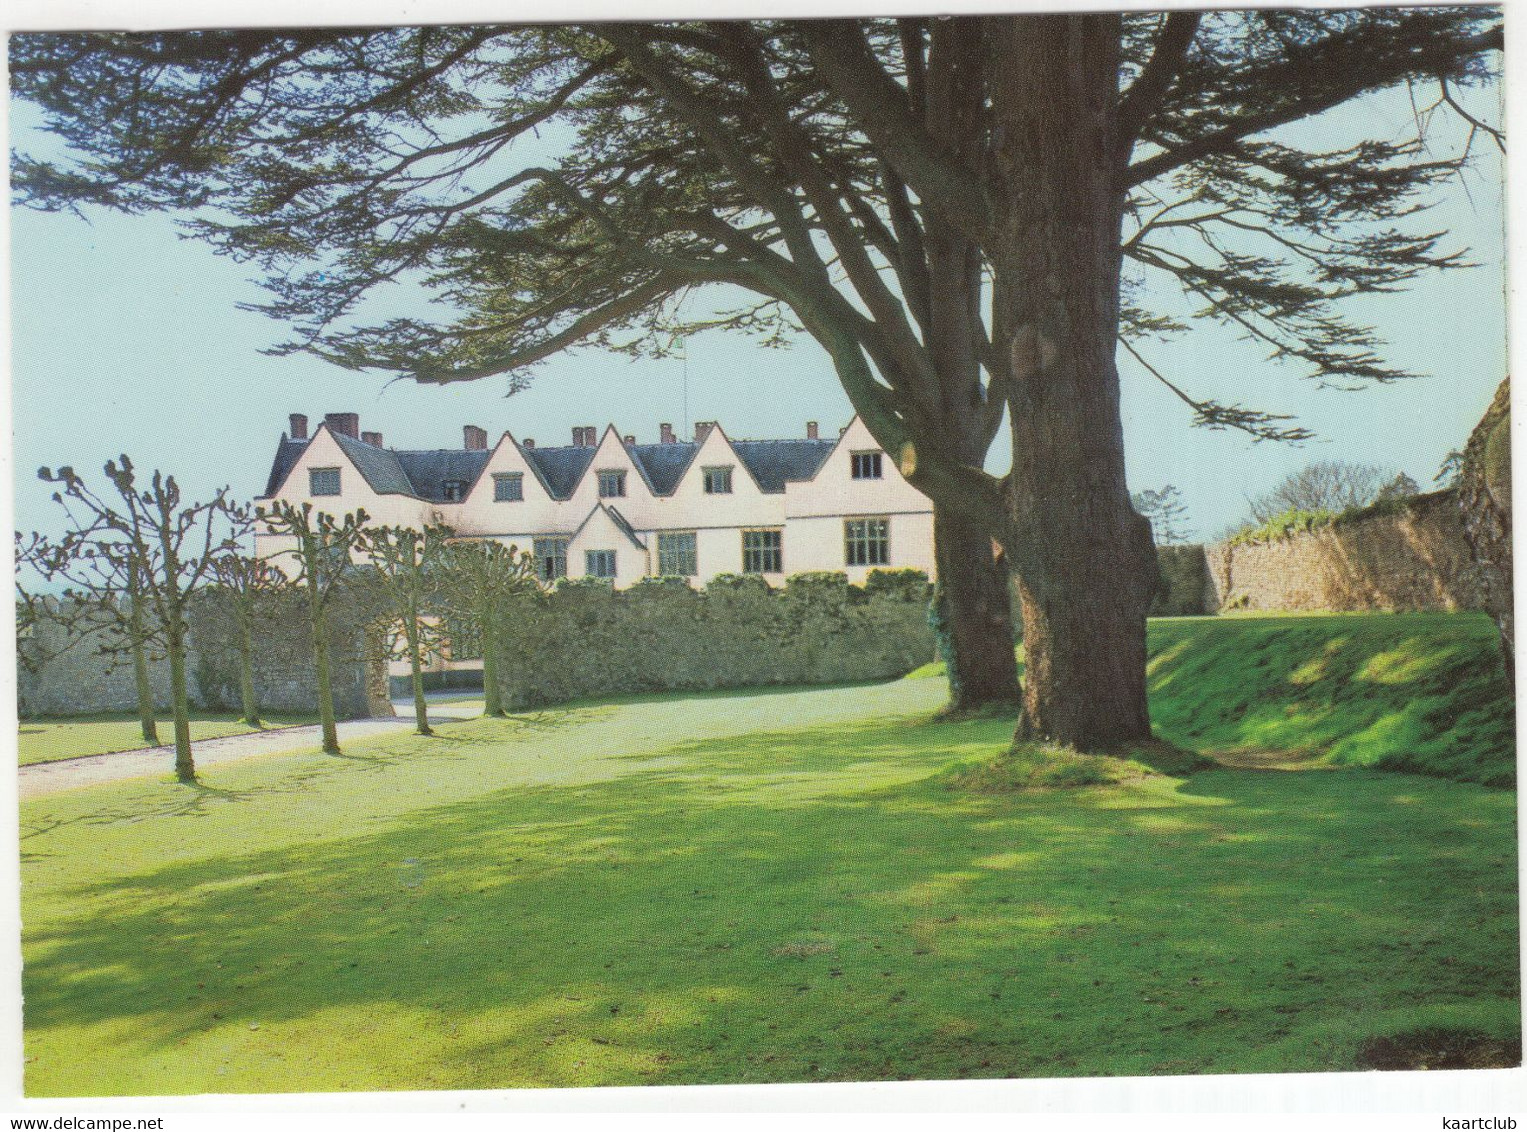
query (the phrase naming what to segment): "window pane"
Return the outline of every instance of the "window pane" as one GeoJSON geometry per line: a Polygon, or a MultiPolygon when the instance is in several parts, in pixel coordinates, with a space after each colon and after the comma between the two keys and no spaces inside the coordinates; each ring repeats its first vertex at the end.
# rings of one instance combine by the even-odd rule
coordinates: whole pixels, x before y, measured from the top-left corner
{"type": "Polygon", "coordinates": [[[611,550],[589,550],[585,552],[586,564],[586,574],[591,577],[606,579],[613,579],[616,573],[615,564],[615,552],[611,550]]]}
{"type": "Polygon", "coordinates": [[[889,565],[889,552],[888,519],[881,518],[845,520],[845,561],[847,565],[889,565]]]}
{"type": "Polygon", "coordinates": [[[495,486],[495,501],[523,501],[523,478],[522,473],[501,473],[494,476],[495,486]]]}
{"type": "Polygon", "coordinates": [[[704,491],[708,494],[728,494],[732,492],[732,470],[729,466],[721,468],[710,468],[704,469],[704,491]]]}
{"type": "Polygon", "coordinates": [[[782,573],[782,532],[775,530],[743,532],[743,573],[782,573]]]}
{"type": "Polygon", "coordinates": [[[696,534],[692,532],[680,533],[659,533],[658,538],[658,549],[659,553],[658,570],[659,575],[689,577],[697,574],[696,534]]]}
{"type": "Polygon", "coordinates": [[[544,583],[567,576],[567,560],[568,540],[564,538],[538,538],[533,540],[533,552],[539,577],[544,583]]]}
{"type": "Polygon", "coordinates": [[[883,478],[882,461],[882,455],[879,451],[870,453],[854,453],[851,458],[852,466],[852,478],[859,479],[876,479],[883,478]]]}
{"type": "Polygon", "coordinates": [[[625,471],[598,471],[598,481],[599,495],[606,498],[613,497],[623,497],[625,493],[625,471]]]}
{"type": "Polygon", "coordinates": [[[314,496],[338,496],[341,492],[340,469],[336,468],[315,468],[310,470],[310,494],[314,496]]]}

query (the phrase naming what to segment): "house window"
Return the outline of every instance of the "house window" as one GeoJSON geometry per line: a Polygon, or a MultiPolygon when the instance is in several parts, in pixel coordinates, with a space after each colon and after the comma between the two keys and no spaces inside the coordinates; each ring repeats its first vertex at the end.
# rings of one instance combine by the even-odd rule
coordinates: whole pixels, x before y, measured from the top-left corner
{"type": "Polygon", "coordinates": [[[664,576],[695,576],[697,572],[697,557],[696,536],[694,532],[678,533],[658,533],[658,574],[664,576]]]}
{"type": "Polygon", "coordinates": [[[454,479],[444,481],[442,492],[443,502],[459,502],[463,500],[467,492],[468,484],[465,480],[454,479]]]}
{"type": "Polygon", "coordinates": [[[732,494],[732,467],[727,467],[703,468],[704,493],[709,494],[732,494]]]}
{"type": "Polygon", "coordinates": [[[849,566],[884,565],[889,564],[889,552],[888,519],[881,518],[845,520],[845,562],[849,566]]]}
{"type": "Polygon", "coordinates": [[[882,453],[878,451],[853,453],[851,457],[852,479],[883,479],[882,458],[882,453]]]}
{"type": "Polygon", "coordinates": [[[535,538],[533,542],[533,554],[539,579],[544,582],[550,582],[567,576],[567,568],[568,538],[535,538]]]}
{"type": "Polygon", "coordinates": [[[601,498],[624,497],[625,493],[626,474],[623,470],[598,471],[598,493],[601,498]]]}
{"type": "Polygon", "coordinates": [[[516,472],[511,473],[494,473],[494,498],[495,502],[514,501],[523,501],[524,497],[523,488],[523,474],[516,472]]]}
{"type": "Polygon", "coordinates": [[[589,550],[585,552],[587,576],[602,579],[614,579],[616,574],[616,556],[614,550],[589,550]]]}
{"type": "Polygon", "coordinates": [[[782,532],[778,530],[758,530],[754,531],[743,531],[743,573],[782,573],[782,532]]]}
{"type": "Polygon", "coordinates": [[[340,468],[310,468],[310,496],[337,496],[341,494],[340,468]]]}

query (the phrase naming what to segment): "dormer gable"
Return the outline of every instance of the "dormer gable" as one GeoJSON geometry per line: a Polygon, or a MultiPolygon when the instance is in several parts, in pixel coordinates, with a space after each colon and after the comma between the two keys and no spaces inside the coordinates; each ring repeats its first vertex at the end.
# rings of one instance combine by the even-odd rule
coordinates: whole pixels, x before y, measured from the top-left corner
{"type": "Polygon", "coordinates": [[[763,494],[763,490],[751,470],[734,447],[719,424],[712,424],[705,433],[683,474],[675,486],[673,494],[763,494]],[[731,468],[729,491],[721,492],[706,492],[707,474],[721,468],[731,468]]]}
{"type": "Polygon", "coordinates": [[[615,501],[636,496],[652,497],[655,493],[653,486],[640,462],[635,459],[613,424],[608,424],[573,495],[592,487],[596,499],[615,501]]]}
{"type": "Polygon", "coordinates": [[[415,498],[407,479],[392,453],[335,432],[326,421],[321,423],[288,468],[280,483],[272,485],[269,497],[284,495],[289,498],[322,500],[331,497],[352,499],[357,495],[402,495],[415,498]],[[330,468],[339,469],[337,492],[315,496],[311,493],[308,478],[310,472],[330,468]]]}
{"type": "Polygon", "coordinates": [[[510,432],[505,431],[491,451],[478,476],[463,498],[463,502],[469,504],[491,504],[495,502],[509,502],[513,500],[499,500],[499,482],[502,477],[519,477],[520,500],[551,500],[555,498],[540,469],[510,432]]]}

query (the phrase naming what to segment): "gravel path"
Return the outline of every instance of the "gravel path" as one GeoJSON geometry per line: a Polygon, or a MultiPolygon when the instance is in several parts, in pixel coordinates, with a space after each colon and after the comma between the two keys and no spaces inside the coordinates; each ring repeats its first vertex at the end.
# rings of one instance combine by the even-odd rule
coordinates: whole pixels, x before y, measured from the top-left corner
{"type": "MultiPolygon", "coordinates": [[[[25,800],[66,790],[134,778],[168,775],[174,768],[174,747],[167,746],[27,765],[19,769],[19,798],[25,800]]],[[[195,742],[192,752],[198,768],[263,755],[320,747],[322,730],[316,724],[275,729],[195,742]]],[[[336,725],[341,744],[379,734],[410,731],[414,725],[411,702],[398,703],[399,715],[395,718],[375,718],[340,722],[336,725]]],[[[431,723],[480,715],[480,704],[441,703],[430,707],[431,723]]]]}

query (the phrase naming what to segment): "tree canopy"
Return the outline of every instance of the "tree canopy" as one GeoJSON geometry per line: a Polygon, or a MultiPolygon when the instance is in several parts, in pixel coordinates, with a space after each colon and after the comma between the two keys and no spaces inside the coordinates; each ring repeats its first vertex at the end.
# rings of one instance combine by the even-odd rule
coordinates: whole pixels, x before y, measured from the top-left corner
{"type": "Polygon", "coordinates": [[[77,162],[14,161],[22,201],[41,208],[189,209],[194,233],[262,269],[271,299],[260,308],[294,330],[284,348],[432,383],[506,375],[514,389],[537,360],[578,345],[656,352],[697,324],[680,302],[692,289],[730,283],[751,297],[703,324],[759,333],[769,342],[799,324],[825,348],[856,410],[915,487],[1001,543],[1023,589],[1028,668],[1025,708],[1033,733],[1083,744],[1146,736],[1143,621],[1155,572],[1148,525],[1133,511],[1125,483],[1115,355],[1119,342],[1191,408],[1197,424],[1281,440],[1307,436],[1297,422],[1245,403],[1244,388],[1198,392],[1199,375],[1169,377],[1152,340],[1189,328],[1164,293],[1186,296],[1191,318],[1224,322],[1316,380],[1349,386],[1403,378],[1342,300],[1399,287],[1419,273],[1459,265],[1462,253],[1412,218],[1459,162],[1429,157],[1423,138],[1321,142],[1321,131],[1284,129],[1402,81],[1425,87],[1475,135],[1499,135],[1461,107],[1459,91],[1490,79],[1490,56],[1503,42],[1497,8],[1440,7],[919,18],[14,36],[12,82],[74,147],[77,162]],[[375,320],[367,301],[389,282],[426,287],[441,304],[375,320]],[[1016,459],[1007,477],[988,475],[982,460],[1005,415],[1016,459]]]}

